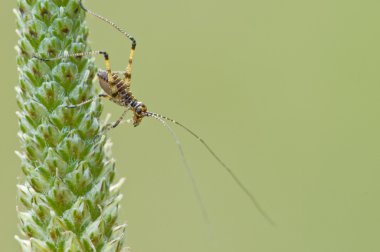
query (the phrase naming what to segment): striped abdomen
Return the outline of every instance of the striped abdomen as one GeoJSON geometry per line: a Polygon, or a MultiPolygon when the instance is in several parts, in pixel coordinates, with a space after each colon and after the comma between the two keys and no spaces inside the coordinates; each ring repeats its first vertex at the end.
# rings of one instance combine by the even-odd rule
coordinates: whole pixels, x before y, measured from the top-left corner
{"type": "Polygon", "coordinates": [[[99,79],[99,83],[101,87],[108,95],[112,97],[112,101],[113,101],[118,104],[124,106],[130,106],[133,111],[139,110],[137,109],[143,105],[139,100],[135,99],[131,92],[128,90],[127,86],[124,81],[125,80],[120,79],[118,75],[114,73],[112,73],[112,74],[114,81],[114,88],[112,88],[108,80],[108,76],[107,72],[103,70],[98,70],[97,75],[99,79]]]}

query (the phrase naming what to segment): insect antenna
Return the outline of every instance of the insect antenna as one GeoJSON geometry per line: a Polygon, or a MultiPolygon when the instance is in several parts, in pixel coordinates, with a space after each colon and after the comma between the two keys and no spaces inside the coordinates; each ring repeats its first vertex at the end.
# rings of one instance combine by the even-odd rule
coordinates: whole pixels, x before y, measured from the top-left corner
{"type": "MultiPolygon", "coordinates": [[[[201,142],[202,144],[208,151],[218,162],[223,168],[227,171],[234,181],[246,195],[247,195],[251,202],[265,219],[273,226],[275,226],[274,222],[264,210],[261,206],[257,200],[253,195],[247,188],[240,180],[237,176],[219,157],[203,139],[197,135],[197,134],[181,123],[168,117],[156,113],[150,112],[146,112],[147,116],[153,117],[161,121],[166,120],[172,123],[177,125],[182,128],[193,136],[201,142]]],[[[169,126],[166,123],[167,127],[169,126]]]]}
{"type": "Polygon", "coordinates": [[[148,111],[147,116],[151,117],[157,120],[163,124],[163,125],[169,132],[175,141],[175,143],[176,143],[181,156],[182,161],[186,169],[187,174],[190,179],[194,193],[200,206],[204,220],[209,227],[210,228],[211,226],[206,208],[204,204],[199,190],[195,179],[191,168],[190,167],[184,153],[181,143],[172,128],[163,120],[164,118],[159,115],[154,113],[149,112],[148,111]]]}

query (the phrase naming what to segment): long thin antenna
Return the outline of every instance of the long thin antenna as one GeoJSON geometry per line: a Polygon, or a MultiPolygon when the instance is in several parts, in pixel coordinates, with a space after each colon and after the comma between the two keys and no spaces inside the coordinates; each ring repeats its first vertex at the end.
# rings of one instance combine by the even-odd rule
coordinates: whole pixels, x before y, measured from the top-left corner
{"type": "Polygon", "coordinates": [[[187,174],[191,181],[192,186],[198,202],[201,208],[204,219],[207,224],[210,225],[208,214],[199,190],[195,180],[194,176],[185,156],[182,146],[178,138],[173,130],[161,117],[157,116],[153,114],[148,115],[161,122],[164,126],[167,129],[174,139],[180,153],[182,161],[186,169],[187,174]]]}
{"type": "Polygon", "coordinates": [[[256,208],[261,214],[271,225],[275,226],[275,223],[263,209],[256,199],[253,195],[240,180],[235,174],[216,154],[206,142],[195,133],[191,130],[179,122],[172,119],[168,117],[155,113],[151,112],[147,112],[147,116],[149,116],[153,117],[157,119],[159,118],[164,119],[173,123],[179,126],[184,129],[193,136],[200,141],[203,145],[208,151],[231,176],[235,182],[241,189],[249,198],[250,200],[256,208]]]}

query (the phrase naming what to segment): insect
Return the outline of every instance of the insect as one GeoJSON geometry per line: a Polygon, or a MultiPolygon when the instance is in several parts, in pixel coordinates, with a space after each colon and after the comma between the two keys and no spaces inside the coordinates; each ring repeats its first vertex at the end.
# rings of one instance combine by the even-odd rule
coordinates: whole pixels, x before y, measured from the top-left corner
{"type": "Polygon", "coordinates": [[[182,128],[198,140],[225,170],[230,176],[241,190],[246,194],[251,202],[266,220],[274,226],[274,222],[263,209],[253,195],[230,168],[226,165],[204,140],[196,133],[181,123],[166,116],[149,111],[146,105],[134,97],[130,89],[132,80],[132,63],[137,44],[135,38],[127,32],[108,19],[86,8],[80,0],[79,3],[81,8],[86,12],[96,17],[109,24],[121,33],[131,41],[131,46],[128,63],[125,71],[120,73],[124,76],[122,77],[119,76],[120,72],[113,72],[111,69],[109,56],[106,51],[93,51],[70,54],[53,58],[41,58],[35,55],[34,57],[40,60],[45,61],[59,60],[71,57],[78,57],[96,55],[103,55],[105,62],[105,70],[98,70],[97,74],[100,86],[104,93],[99,94],[98,96],[75,105],[66,105],[66,107],[74,109],[98,99],[105,98],[125,108],[124,111],[117,121],[107,125],[106,130],[109,130],[118,126],[122,121],[129,110],[133,113],[132,122],[135,127],[139,125],[144,118],[154,118],[160,122],[167,128],[174,139],[178,147],[184,164],[191,181],[194,192],[201,207],[204,218],[208,222],[207,212],[190,168],[187,162],[181,145],[176,135],[167,122],[172,123],[182,128]]]}

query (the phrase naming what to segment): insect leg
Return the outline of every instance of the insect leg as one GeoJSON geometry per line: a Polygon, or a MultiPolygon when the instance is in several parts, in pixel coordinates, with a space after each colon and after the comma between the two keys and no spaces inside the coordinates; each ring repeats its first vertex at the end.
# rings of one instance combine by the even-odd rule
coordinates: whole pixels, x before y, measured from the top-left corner
{"type": "Polygon", "coordinates": [[[119,118],[118,120],[112,123],[108,123],[105,127],[105,130],[106,132],[112,129],[117,127],[122,121],[127,113],[130,109],[131,108],[127,108],[119,118]]]}
{"type": "Polygon", "coordinates": [[[56,57],[48,58],[42,58],[38,56],[34,55],[33,54],[33,58],[39,59],[39,60],[47,62],[50,61],[54,61],[72,57],[80,57],[96,55],[103,55],[103,56],[105,60],[105,65],[108,77],[109,84],[114,82],[114,79],[111,71],[109,57],[108,53],[105,51],[87,51],[89,52],[84,52],[68,54],[56,57]]]}
{"type": "Polygon", "coordinates": [[[132,62],[135,50],[137,44],[135,38],[127,32],[121,28],[113,22],[106,18],[88,9],[83,5],[82,1],[79,1],[81,8],[85,11],[98,18],[114,27],[117,30],[123,34],[130,40],[132,44],[130,53],[129,58],[128,64],[124,73],[125,78],[124,81],[125,82],[127,87],[129,88],[131,83],[131,70],[132,62]]]}
{"type": "Polygon", "coordinates": [[[91,98],[78,104],[65,105],[66,108],[77,108],[86,104],[90,103],[95,100],[102,98],[105,98],[109,100],[112,100],[112,97],[106,94],[99,94],[98,96],[91,98]]]}
{"type": "Polygon", "coordinates": [[[125,81],[127,87],[129,88],[131,84],[132,73],[132,69],[131,68],[134,54],[136,45],[136,43],[132,44],[132,45],[129,57],[128,64],[126,68],[126,71],[124,75],[125,77],[124,81],[125,81]]]}

